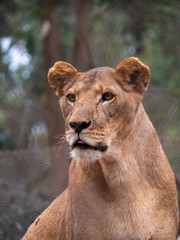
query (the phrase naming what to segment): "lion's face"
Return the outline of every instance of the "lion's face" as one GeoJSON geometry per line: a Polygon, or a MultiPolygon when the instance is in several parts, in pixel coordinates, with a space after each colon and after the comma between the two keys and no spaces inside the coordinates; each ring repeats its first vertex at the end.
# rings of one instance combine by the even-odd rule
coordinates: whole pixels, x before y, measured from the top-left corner
{"type": "Polygon", "coordinates": [[[149,69],[135,58],[131,58],[130,64],[128,64],[127,59],[120,63],[116,69],[108,68],[97,68],[84,73],[80,73],[68,63],[61,62],[57,63],[49,72],[49,81],[52,86],[56,88],[56,92],[60,97],[60,105],[65,119],[66,133],[66,138],[72,150],[72,156],[79,160],[95,161],[101,158],[110,147],[113,140],[119,135],[119,139],[124,139],[130,132],[143,93],[147,86],[150,76],[149,69]]]}
{"type": "Polygon", "coordinates": [[[72,155],[77,159],[84,159],[85,156],[94,160],[99,159],[104,152],[109,148],[112,140],[116,136],[119,131],[125,131],[122,127],[124,122],[128,122],[130,124],[137,109],[138,103],[125,92],[116,81],[113,76],[113,69],[103,68],[92,70],[86,73],[79,74],[74,83],[60,99],[61,108],[65,119],[66,129],[66,138],[72,150],[72,155]],[[125,111],[130,108],[130,112],[125,111]]]}

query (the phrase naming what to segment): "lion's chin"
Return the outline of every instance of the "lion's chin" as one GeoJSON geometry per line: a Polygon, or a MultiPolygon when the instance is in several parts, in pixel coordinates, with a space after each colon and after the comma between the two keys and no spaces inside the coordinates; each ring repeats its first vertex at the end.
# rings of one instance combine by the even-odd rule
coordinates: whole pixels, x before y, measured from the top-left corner
{"type": "Polygon", "coordinates": [[[84,163],[88,163],[97,161],[102,157],[103,153],[107,151],[108,147],[104,142],[99,142],[95,143],[89,139],[87,140],[88,139],[77,138],[71,145],[71,156],[78,161],[80,161],[84,163]]]}
{"type": "Polygon", "coordinates": [[[103,153],[102,151],[95,150],[91,148],[87,148],[85,149],[76,147],[71,150],[71,154],[72,158],[78,161],[85,163],[89,163],[97,161],[102,157],[103,153]]]}

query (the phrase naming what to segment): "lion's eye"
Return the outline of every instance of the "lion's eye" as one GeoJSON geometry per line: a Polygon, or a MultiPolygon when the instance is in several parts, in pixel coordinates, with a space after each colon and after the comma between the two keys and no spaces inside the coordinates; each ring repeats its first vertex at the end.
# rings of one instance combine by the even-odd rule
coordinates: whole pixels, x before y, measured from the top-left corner
{"type": "Polygon", "coordinates": [[[74,103],[76,100],[76,96],[73,94],[69,94],[68,93],[67,98],[69,101],[74,103]]]}
{"type": "Polygon", "coordinates": [[[109,101],[113,99],[114,98],[114,94],[113,94],[109,92],[105,93],[104,93],[101,99],[101,101],[109,101]]]}

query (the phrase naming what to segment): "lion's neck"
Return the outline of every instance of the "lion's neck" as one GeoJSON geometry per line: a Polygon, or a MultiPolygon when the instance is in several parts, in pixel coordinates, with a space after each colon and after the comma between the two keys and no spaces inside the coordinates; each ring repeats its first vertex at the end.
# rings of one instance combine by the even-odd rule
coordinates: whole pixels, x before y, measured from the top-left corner
{"type": "Polygon", "coordinates": [[[147,182],[145,181],[146,177],[147,169],[147,163],[151,157],[147,156],[147,152],[146,149],[152,148],[154,152],[162,151],[161,146],[159,143],[157,135],[154,128],[148,118],[146,114],[142,105],[141,105],[139,109],[131,132],[126,139],[122,141],[117,138],[112,141],[110,148],[107,152],[106,156],[99,160],[103,171],[104,177],[110,189],[116,193],[123,195],[128,196],[128,192],[132,195],[137,193],[142,187],[146,187],[147,182]]]}

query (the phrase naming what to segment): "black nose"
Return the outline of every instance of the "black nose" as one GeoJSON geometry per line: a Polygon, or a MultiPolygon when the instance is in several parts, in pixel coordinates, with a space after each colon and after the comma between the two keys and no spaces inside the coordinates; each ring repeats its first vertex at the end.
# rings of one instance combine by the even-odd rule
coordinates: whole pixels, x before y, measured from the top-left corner
{"type": "Polygon", "coordinates": [[[71,128],[75,130],[76,133],[80,133],[82,130],[87,128],[91,125],[91,121],[87,122],[70,122],[69,124],[71,128]]]}

